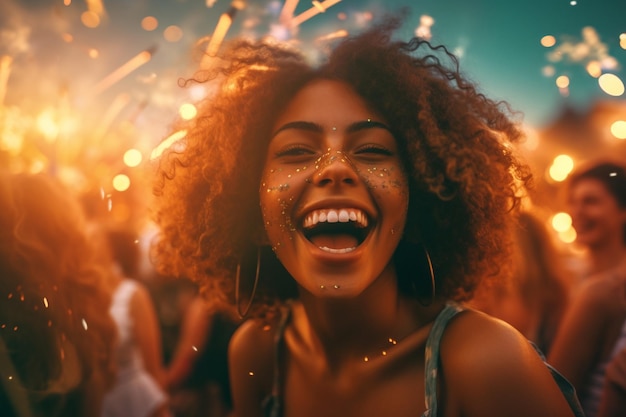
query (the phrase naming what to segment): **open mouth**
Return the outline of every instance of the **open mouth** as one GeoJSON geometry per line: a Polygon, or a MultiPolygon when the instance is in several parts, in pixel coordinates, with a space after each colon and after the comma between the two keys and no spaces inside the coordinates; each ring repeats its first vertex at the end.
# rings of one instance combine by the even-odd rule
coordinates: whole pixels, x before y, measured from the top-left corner
{"type": "Polygon", "coordinates": [[[349,208],[344,208],[340,209],[330,209],[316,210],[307,214],[303,221],[303,232],[305,237],[311,242],[319,248],[330,253],[347,253],[356,249],[366,238],[371,228],[369,219],[366,213],[359,209],[349,208]]]}

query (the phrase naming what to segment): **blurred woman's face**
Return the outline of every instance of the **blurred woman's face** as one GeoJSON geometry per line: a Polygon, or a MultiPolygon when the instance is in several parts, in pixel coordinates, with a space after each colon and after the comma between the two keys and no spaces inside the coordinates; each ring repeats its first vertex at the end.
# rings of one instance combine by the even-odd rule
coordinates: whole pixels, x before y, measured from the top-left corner
{"type": "Polygon", "coordinates": [[[626,209],[620,207],[616,199],[609,191],[601,181],[590,178],[584,178],[577,181],[570,190],[569,197],[569,209],[577,235],[576,242],[591,248],[600,248],[612,242],[619,241],[623,243],[623,229],[626,222],[626,209]]]}
{"type": "Polygon", "coordinates": [[[408,180],[402,165],[396,141],[383,120],[347,85],[338,81],[317,80],[308,84],[297,93],[275,123],[266,159],[260,186],[260,199],[267,235],[279,259],[302,288],[318,296],[349,297],[358,295],[383,274],[393,274],[392,256],[402,235],[406,220],[408,203],[408,180]]]}

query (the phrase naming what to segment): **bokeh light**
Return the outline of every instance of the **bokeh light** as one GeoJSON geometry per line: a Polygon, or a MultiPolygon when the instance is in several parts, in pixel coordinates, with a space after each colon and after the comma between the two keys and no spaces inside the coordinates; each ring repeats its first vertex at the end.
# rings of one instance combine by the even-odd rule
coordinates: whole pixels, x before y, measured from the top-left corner
{"type": "Polygon", "coordinates": [[[166,41],[174,43],[180,41],[183,36],[183,32],[181,28],[175,25],[170,25],[172,26],[169,26],[164,30],[163,35],[166,41]]]}
{"type": "Polygon", "coordinates": [[[561,232],[558,233],[558,236],[561,241],[565,243],[572,243],[576,240],[577,234],[575,230],[575,229],[570,227],[567,231],[561,232]]]}
{"type": "Polygon", "coordinates": [[[181,117],[185,120],[190,120],[194,118],[197,114],[197,110],[195,106],[193,104],[189,103],[183,103],[179,108],[179,113],[181,117]]]}
{"type": "Polygon", "coordinates": [[[553,162],[549,169],[549,175],[551,179],[557,182],[560,182],[565,180],[574,168],[574,161],[570,156],[565,154],[561,154],[554,158],[553,162]]]}
{"type": "Polygon", "coordinates": [[[81,21],[85,27],[91,28],[95,28],[99,26],[100,24],[100,17],[94,12],[90,11],[86,11],[81,14],[81,21]]]}
{"type": "Polygon", "coordinates": [[[555,45],[556,43],[556,39],[554,36],[550,35],[545,35],[547,36],[542,37],[541,41],[541,45],[545,47],[551,47],[555,45]]]}
{"type": "Polygon", "coordinates": [[[118,174],[113,178],[112,183],[113,188],[117,191],[120,192],[126,191],[130,186],[130,179],[127,175],[123,174],[118,174]]]}
{"type": "Polygon", "coordinates": [[[626,121],[622,120],[618,120],[620,121],[616,121],[610,126],[611,133],[615,138],[620,139],[626,139],[626,121]]]}
{"type": "Polygon", "coordinates": [[[152,31],[155,30],[158,26],[158,21],[155,17],[151,16],[147,16],[141,20],[141,26],[144,30],[148,31],[152,31]]]}
{"type": "Polygon", "coordinates": [[[620,96],[624,93],[625,89],[624,84],[620,78],[616,75],[611,73],[602,74],[598,79],[599,84],[602,90],[607,94],[613,96],[620,96]]]}
{"type": "Polygon", "coordinates": [[[569,77],[564,75],[557,77],[556,82],[557,87],[561,88],[559,89],[564,89],[568,87],[570,83],[569,77]]]}
{"type": "Polygon", "coordinates": [[[551,222],[553,229],[559,232],[566,232],[571,228],[572,224],[572,220],[571,216],[567,213],[563,212],[557,212],[552,218],[551,222]]]}
{"type": "Polygon", "coordinates": [[[129,149],[124,153],[123,160],[125,164],[129,167],[135,167],[139,165],[142,161],[143,157],[141,152],[139,150],[135,149],[129,149]]]}

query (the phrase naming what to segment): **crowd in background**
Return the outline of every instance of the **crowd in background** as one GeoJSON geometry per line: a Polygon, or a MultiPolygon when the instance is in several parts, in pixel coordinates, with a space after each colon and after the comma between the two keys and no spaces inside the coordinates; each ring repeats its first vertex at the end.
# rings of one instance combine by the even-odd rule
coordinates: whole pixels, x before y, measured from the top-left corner
{"type": "MultiPolygon", "coordinates": [[[[0,264],[2,269],[1,334],[2,367],[13,377],[2,381],[2,415],[51,415],[97,415],[90,408],[102,403],[103,416],[139,415],[128,411],[150,408],[152,415],[186,417],[228,415],[230,404],[226,351],[229,337],[237,326],[236,318],[214,312],[199,293],[197,285],[186,278],[161,277],[153,271],[142,272],[137,268],[144,254],[139,244],[140,235],[84,220],[79,202],[55,180],[44,175],[3,175],[0,190],[1,219],[0,264]],[[110,318],[100,312],[111,310],[110,318]]],[[[624,410],[626,387],[626,168],[616,163],[602,163],[580,171],[568,182],[567,202],[578,236],[576,253],[558,244],[547,226],[541,208],[529,206],[521,215],[515,233],[516,244],[513,273],[508,278],[480,289],[470,305],[512,324],[547,355],[549,362],[573,382],[590,416],[616,416],[624,410]],[[581,265],[579,270],[568,269],[568,265],[581,265]],[[567,262],[574,255],[580,262],[567,262]]]]}
{"type": "MultiPolygon", "coordinates": [[[[56,178],[46,174],[0,173],[0,413],[22,417],[58,416],[147,417],[228,417],[233,407],[227,355],[231,337],[243,322],[237,311],[226,310],[208,293],[217,288],[203,287],[184,276],[168,276],[151,269],[151,253],[141,243],[151,238],[144,230],[121,227],[93,215],[94,202],[74,194],[56,178]]],[[[547,224],[546,208],[533,206],[530,196],[518,217],[512,235],[512,265],[490,265],[489,270],[502,271],[502,275],[479,286],[467,306],[498,318],[519,331],[541,351],[548,363],[572,383],[588,417],[617,417],[626,411],[626,162],[607,159],[579,167],[563,185],[566,204],[577,234],[576,252],[556,241],[547,224]]],[[[317,80],[293,89],[323,99],[310,85],[331,93],[359,110],[357,96],[342,84],[317,80]]],[[[373,188],[382,194],[392,188],[399,201],[408,197],[398,190],[404,173],[394,165],[380,177],[397,175],[397,179],[373,188]]],[[[351,132],[370,129],[373,122],[385,134],[378,140],[393,149],[396,141],[384,123],[367,120],[347,129],[351,132]]],[[[368,160],[401,160],[393,151],[364,147],[355,153],[368,160]]],[[[461,85],[463,94],[496,114],[456,73],[441,72],[461,85]]],[[[513,163],[494,145],[494,171],[513,163]]],[[[288,149],[276,157],[298,161],[308,149],[288,149]]],[[[314,123],[290,122],[276,132],[295,128],[316,132],[314,123]]],[[[346,155],[324,155],[315,163],[325,169],[346,155]]],[[[449,185],[432,173],[442,202],[449,185]]],[[[487,249],[458,255],[496,253],[497,245],[487,249]]],[[[489,260],[466,259],[459,268],[480,261],[482,269],[489,260]]],[[[294,226],[275,223],[278,234],[294,226]]],[[[295,94],[297,110],[308,101],[295,94]]],[[[388,264],[399,243],[385,245],[390,248],[388,264]]],[[[505,123],[502,132],[514,132],[512,125],[505,123]]],[[[344,160],[338,170],[352,168],[344,160]]],[[[379,174],[371,174],[367,181],[374,182],[379,174]]],[[[267,187],[268,193],[285,186],[267,187]]],[[[221,185],[228,184],[224,170],[221,185]]],[[[433,146],[432,152],[449,150],[433,146]]],[[[478,237],[482,229],[467,234],[478,237]]],[[[228,96],[222,104],[233,105],[228,96]]],[[[225,228],[243,225],[218,224],[225,228]]],[[[173,250],[183,250],[170,241],[173,250]]],[[[458,135],[468,149],[465,136],[458,135]]],[[[328,290],[324,284],[314,290],[328,290]]],[[[238,263],[236,280],[241,276],[238,263]]],[[[251,186],[257,194],[259,184],[251,186]]]]}

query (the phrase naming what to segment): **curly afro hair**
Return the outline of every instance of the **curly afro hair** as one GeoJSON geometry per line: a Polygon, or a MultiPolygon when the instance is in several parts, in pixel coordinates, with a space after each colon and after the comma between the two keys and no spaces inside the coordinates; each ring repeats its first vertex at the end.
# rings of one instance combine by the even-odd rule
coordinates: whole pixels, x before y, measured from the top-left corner
{"type": "MultiPolygon", "coordinates": [[[[287,46],[265,40],[259,41],[237,40],[231,43],[211,70],[199,72],[193,81],[215,83],[213,93],[199,104],[199,116],[192,122],[179,122],[173,129],[187,132],[180,143],[163,154],[158,167],[155,185],[157,200],[155,219],[162,229],[153,251],[160,270],[168,275],[184,275],[196,280],[213,298],[232,302],[237,266],[242,254],[265,238],[259,204],[259,182],[274,120],[298,90],[313,79],[332,79],[347,83],[388,122],[398,143],[409,178],[409,212],[403,240],[422,244],[428,249],[437,278],[437,296],[457,300],[468,299],[482,277],[495,275],[505,264],[509,253],[510,229],[522,192],[530,180],[529,169],[514,154],[514,144],[524,136],[507,103],[493,101],[478,91],[477,87],[461,75],[456,58],[444,47],[416,38],[406,42],[394,40],[392,34],[401,24],[399,18],[387,18],[383,23],[363,33],[340,41],[321,64],[311,65],[302,53],[287,46]]],[[[263,264],[271,264],[261,277],[255,305],[266,307],[296,295],[295,284],[269,252],[263,264]]],[[[399,289],[408,294],[420,278],[403,266],[407,260],[398,252],[395,260],[399,271],[399,289]]]]}

